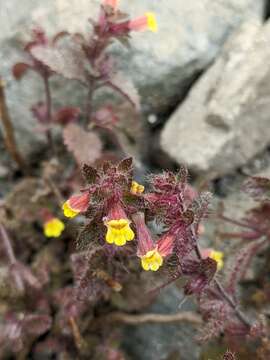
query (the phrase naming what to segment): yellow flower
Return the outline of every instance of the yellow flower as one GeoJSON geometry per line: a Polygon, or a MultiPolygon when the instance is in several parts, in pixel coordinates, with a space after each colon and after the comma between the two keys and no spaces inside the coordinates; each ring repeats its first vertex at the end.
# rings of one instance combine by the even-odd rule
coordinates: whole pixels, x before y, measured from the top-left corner
{"type": "Polygon", "coordinates": [[[141,257],[141,264],[143,269],[147,271],[151,270],[152,271],[156,271],[161,267],[163,263],[163,259],[157,249],[153,249],[155,250],[148,251],[145,255],[141,257]]]}
{"type": "Polygon", "coordinates": [[[130,223],[128,219],[120,219],[118,220],[111,220],[106,222],[105,224],[107,227],[106,241],[110,244],[114,244],[118,246],[122,246],[126,244],[127,241],[129,241],[133,240],[135,235],[133,231],[130,227],[130,223]]]}
{"type": "Polygon", "coordinates": [[[147,23],[148,29],[152,31],[152,32],[156,32],[158,31],[158,27],[156,19],[155,14],[151,12],[147,12],[145,15],[147,18],[147,23]]]}
{"type": "Polygon", "coordinates": [[[65,226],[62,221],[57,218],[52,218],[46,222],[43,227],[44,233],[46,237],[59,237],[64,229],[65,227],[65,226]]]}
{"type": "Polygon", "coordinates": [[[144,192],[144,187],[145,186],[141,185],[135,181],[132,181],[131,189],[130,190],[132,194],[140,194],[144,192]]]}
{"type": "Polygon", "coordinates": [[[223,252],[212,250],[211,249],[209,256],[209,257],[217,262],[217,270],[221,270],[223,268],[224,264],[223,258],[224,256],[223,252]]]}
{"type": "Polygon", "coordinates": [[[73,218],[79,214],[81,212],[74,209],[73,210],[71,206],[70,206],[68,201],[66,201],[62,206],[63,211],[65,216],[69,218],[73,218]]]}

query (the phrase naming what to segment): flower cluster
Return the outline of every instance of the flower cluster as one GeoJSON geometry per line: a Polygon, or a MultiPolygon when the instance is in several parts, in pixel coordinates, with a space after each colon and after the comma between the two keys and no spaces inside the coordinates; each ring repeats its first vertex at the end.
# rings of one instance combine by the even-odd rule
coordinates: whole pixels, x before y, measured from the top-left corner
{"type": "MultiPolygon", "coordinates": [[[[137,246],[136,254],[140,260],[142,268],[146,271],[156,271],[163,265],[166,258],[175,253],[179,256],[180,262],[184,260],[186,255],[192,251],[192,242],[190,226],[194,218],[192,210],[187,207],[191,205],[196,193],[190,187],[186,187],[183,183],[185,175],[179,173],[176,177],[170,173],[152,177],[151,182],[152,191],[145,193],[145,187],[133,179],[132,158],[122,160],[118,165],[106,163],[96,169],[85,164],[83,174],[89,185],[78,195],[73,195],[63,204],[62,208],[65,216],[71,218],[79,214],[84,215],[89,221],[87,229],[89,229],[91,224],[95,223],[95,235],[100,243],[121,247],[131,242],[137,246]],[[161,234],[153,234],[148,227],[146,219],[153,217],[159,218],[165,228],[161,234]]],[[[214,271],[222,267],[222,253],[211,250],[204,252],[204,259],[210,258],[212,262],[214,271]]],[[[199,262],[194,274],[205,278],[204,269],[199,262]]]]}
{"type": "Polygon", "coordinates": [[[132,179],[132,163],[131,159],[125,159],[117,165],[107,164],[98,169],[95,169],[85,165],[83,170],[85,178],[90,182],[89,187],[83,190],[80,195],[73,195],[63,204],[62,208],[65,216],[71,218],[79,214],[83,214],[89,219],[96,219],[97,215],[102,221],[102,225],[99,229],[103,235],[105,243],[121,247],[125,245],[136,238],[137,246],[137,255],[141,260],[142,269],[156,271],[162,266],[165,257],[169,256],[172,252],[174,244],[174,235],[167,233],[162,236],[155,242],[145,222],[145,217],[143,212],[145,209],[144,186],[140,184],[132,179]]]}

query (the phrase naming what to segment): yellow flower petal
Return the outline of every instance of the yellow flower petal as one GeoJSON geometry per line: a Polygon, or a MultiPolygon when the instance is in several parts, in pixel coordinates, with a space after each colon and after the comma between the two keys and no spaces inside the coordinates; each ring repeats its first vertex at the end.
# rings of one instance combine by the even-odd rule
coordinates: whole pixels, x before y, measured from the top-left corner
{"type": "Polygon", "coordinates": [[[144,186],[140,184],[135,181],[132,181],[131,189],[130,190],[132,194],[140,194],[144,192],[144,186]]]}
{"type": "Polygon", "coordinates": [[[44,225],[44,233],[46,237],[59,237],[63,231],[65,227],[64,223],[60,220],[56,218],[52,218],[51,220],[47,221],[44,225]]]}
{"type": "Polygon", "coordinates": [[[223,252],[212,250],[209,255],[209,257],[217,262],[217,270],[219,270],[223,268],[224,264],[223,258],[224,256],[223,252]]]}
{"type": "Polygon", "coordinates": [[[133,231],[130,227],[130,222],[126,219],[120,219],[118,220],[111,220],[107,222],[106,223],[107,228],[106,241],[110,244],[114,244],[118,246],[122,246],[126,244],[127,241],[129,241],[133,240],[135,236],[133,231]]]}
{"type": "Polygon", "coordinates": [[[145,14],[147,18],[147,25],[150,31],[151,30],[152,32],[156,32],[158,31],[158,27],[156,19],[155,14],[151,12],[148,12],[145,14]]]}
{"type": "Polygon", "coordinates": [[[142,258],[141,259],[141,263],[142,267],[145,271],[149,271],[150,267],[148,261],[146,259],[142,258]]]}
{"type": "Polygon", "coordinates": [[[145,255],[141,257],[141,264],[143,269],[147,271],[149,270],[156,271],[161,267],[163,263],[163,259],[157,249],[153,249],[155,250],[148,251],[145,255]]]}
{"type": "Polygon", "coordinates": [[[66,201],[62,206],[63,212],[65,216],[69,218],[73,218],[79,214],[79,211],[77,211],[71,208],[71,206],[70,206],[68,201],[66,201]]]}

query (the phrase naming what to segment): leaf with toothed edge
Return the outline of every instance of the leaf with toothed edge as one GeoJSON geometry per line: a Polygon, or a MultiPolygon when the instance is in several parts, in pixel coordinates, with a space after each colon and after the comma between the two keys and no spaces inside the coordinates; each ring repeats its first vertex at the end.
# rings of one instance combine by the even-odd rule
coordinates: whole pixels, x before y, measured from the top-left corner
{"type": "Polygon", "coordinates": [[[34,58],[50,68],[51,70],[67,79],[79,80],[83,83],[87,83],[87,75],[85,62],[86,60],[84,52],[78,44],[74,42],[67,44],[63,45],[47,46],[36,46],[31,49],[31,53],[34,58]]]}
{"type": "Polygon", "coordinates": [[[74,124],[70,124],[66,126],[63,132],[63,136],[64,142],[68,149],[68,150],[72,152],[78,164],[90,164],[97,160],[100,157],[102,149],[102,145],[101,141],[97,135],[93,132],[88,132],[83,129],[79,126],[74,124]]]}
{"type": "Polygon", "coordinates": [[[82,168],[82,173],[86,181],[90,184],[94,184],[99,177],[98,171],[93,167],[87,164],[84,164],[82,168]]]}
{"type": "Polygon", "coordinates": [[[123,74],[119,72],[114,74],[110,77],[110,79],[104,84],[106,85],[114,90],[120,94],[130,102],[134,108],[138,111],[140,110],[140,97],[138,92],[131,80],[127,79],[124,74],[123,74]]]}
{"type": "Polygon", "coordinates": [[[132,170],[133,162],[133,158],[131,157],[127,158],[126,158],[121,161],[118,165],[117,170],[118,168],[118,171],[126,173],[131,171],[132,170]]]}

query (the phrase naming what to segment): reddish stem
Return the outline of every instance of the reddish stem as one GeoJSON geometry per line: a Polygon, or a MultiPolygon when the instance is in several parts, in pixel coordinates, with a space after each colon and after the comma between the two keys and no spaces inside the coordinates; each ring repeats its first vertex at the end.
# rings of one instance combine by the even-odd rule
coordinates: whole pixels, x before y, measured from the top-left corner
{"type": "MultiPolygon", "coordinates": [[[[52,120],[52,100],[49,82],[49,78],[47,75],[43,76],[43,77],[45,92],[46,105],[47,115],[47,121],[50,127],[52,120]]],[[[46,133],[48,144],[49,145],[53,152],[55,152],[55,149],[52,136],[51,130],[49,127],[46,131],[46,133]]]]}
{"type": "MultiPolygon", "coordinates": [[[[238,319],[246,326],[249,328],[251,327],[251,323],[250,322],[242,312],[237,308],[237,304],[235,302],[227,292],[221,283],[215,277],[214,280],[213,280],[220,294],[223,298],[233,310],[238,319]]],[[[199,259],[201,260],[202,259],[202,255],[199,246],[196,241],[196,244],[195,251],[198,258],[199,259]]]]}
{"type": "MultiPolygon", "coordinates": [[[[10,263],[10,265],[12,265],[16,264],[17,261],[11,244],[11,241],[7,232],[3,224],[0,223],[0,232],[2,239],[5,251],[8,259],[10,263]]],[[[24,285],[22,280],[18,272],[14,272],[14,280],[19,291],[22,292],[24,291],[24,285]]]]}

